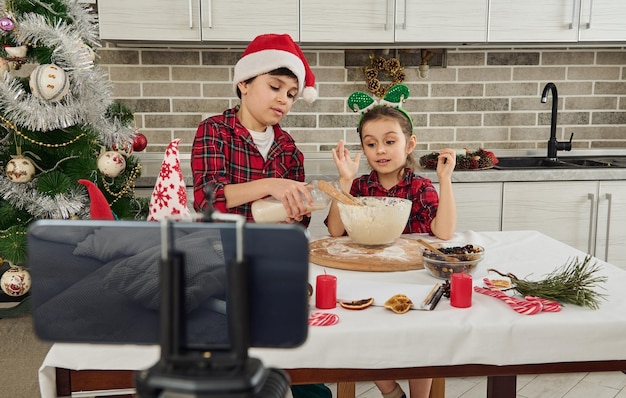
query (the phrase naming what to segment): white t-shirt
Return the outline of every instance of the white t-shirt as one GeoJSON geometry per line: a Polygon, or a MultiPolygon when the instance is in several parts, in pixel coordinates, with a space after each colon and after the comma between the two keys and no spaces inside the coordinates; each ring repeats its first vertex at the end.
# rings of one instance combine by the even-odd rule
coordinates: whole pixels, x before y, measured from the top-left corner
{"type": "Polygon", "coordinates": [[[250,130],[248,130],[252,137],[255,144],[256,144],[257,148],[265,160],[267,160],[267,156],[270,148],[274,140],[274,130],[272,126],[267,126],[266,131],[262,132],[258,132],[250,130]]]}

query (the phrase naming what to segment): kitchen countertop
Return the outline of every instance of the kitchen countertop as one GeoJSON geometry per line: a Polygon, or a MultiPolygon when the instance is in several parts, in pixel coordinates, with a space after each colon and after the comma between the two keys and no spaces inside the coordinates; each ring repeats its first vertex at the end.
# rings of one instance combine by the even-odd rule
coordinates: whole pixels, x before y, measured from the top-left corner
{"type": "MultiPolygon", "coordinates": [[[[553,168],[551,169],[499,170],[494,169],[475,171],[467,170],[455,171],[452,176],[453,182],[464,183],[489,182],[544,181],[626,180],[626,168],[587,168],[573,169],[553,168]]],[[[309,152],[304,154],[305,158],[305,169],[307,180],[326,180],[331,181],[337,179],[338,175],[330,153],[309,152]]],[[[137,188],[150,188],[154,186],[163,157],[161,153],[137,153],[143,167],[142,177],[138,178],[136,184],[137,188]]],[[[593,150],[578,150],[560,153],[561,156],[626,156],[626,149],[607,149],[593,150]]],[[[540,150],[508,150],[496,151],[496,156],[500,157],[521,156],[545,156],[545,149],[540,150]]],[[[181,154],[180,159],[186,186],[193,185],[189,154],[181,154]]],[[[434,170],[416,170],[417,174],[437,182],[437,177],[434,170]]],[[[365,174],[369,172],[369,167],[363,157],[358,174],[365,174]]],[[[415,153],[416,160],[427,152],[415,153]]]]}

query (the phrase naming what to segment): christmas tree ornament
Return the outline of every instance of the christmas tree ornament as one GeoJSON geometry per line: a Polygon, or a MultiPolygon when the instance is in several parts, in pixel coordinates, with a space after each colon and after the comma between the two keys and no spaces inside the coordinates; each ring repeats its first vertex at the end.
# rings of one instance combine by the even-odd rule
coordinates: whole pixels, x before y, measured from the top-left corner
{"type": "Polygon", "coordinates": [[[9,46],[5,46],[4,49],[8,56],[12,58],[25,58],[27,53],[27,47],[25,46],[15,46],[17,47],[9,46]]]}
{"type": "Polygon", "coordinates": [[[113,145],[112,143],[112,150],[116,151],[120,153],[126,157],[128,157],[132,155],[134,149],[133,147],[133,143],[129,141],[123,141],[118,144],[114,143],[113,145]]]}
{"type": "Polygon", "coordinates": [[[102,174],[108,177],[115,178],[124,171],[126,166],[126,162],[123,155],[116,151],[107,151],[100,155],[97,161],[97,165],[102,174]]]}
{"type": "Polygon", "coordinates": [[[70,86],[68,77],[64,70],[55,64],[44,64],[36,67],[31,73],[29,82],[32,94],[37,97],[52,102],[57,102],[63,99],[67,94],[69,92],[70,86]]]}
{"type": "Polygon", "coordinates": [[[0,279],[0,287],[5,294],[15,297],[24,295],[30,290],[31,284],[31,277],[28,271],[22,267],[12,266],[6,271],[5,271],[0,279]]]}
{"type": "Polygon", "coordinates": [[[3,17],[1,18],[0,19],[0,30],[4,31],[5,32],[10,32],[14,30],[15,28],[15,23],[11,18],[7,17],[3,17]]]}
{"type": "Polygon", "coordinates": [[[178,146],[181,139],[172,140],[166,149],[164,157],[154,190],[150,199],[148,221],[158,221],[164,219],[182,219],[190,217],[190,213],[187,207],[187,193],[180,163],[178,146]]]}
{"type": "Polygon", "coordinates": [[[148,143],[145,135],[141,133],[137,133],[133,141],[133,149],[138,152],[142,151],[146,148],[148,143]]]}
{"type": "Polygon", "coordinates": [[[90,199],[90,218],[93,220],[114,220],[115,218],[110,208],[110,206],[101,190],[91,181],[83,179],[77,181],[83,185],[87,188],[90,199]]]}
{"type": "Polygon", "coordinates": [[[19,155],[17,156],[13,156],[11,160],[6,164],[5,172],[8,178],[11,182],[18,183],[26,183],[31,181],[35,173],[35,167],[32,161],[26,157],[19,155]]]}

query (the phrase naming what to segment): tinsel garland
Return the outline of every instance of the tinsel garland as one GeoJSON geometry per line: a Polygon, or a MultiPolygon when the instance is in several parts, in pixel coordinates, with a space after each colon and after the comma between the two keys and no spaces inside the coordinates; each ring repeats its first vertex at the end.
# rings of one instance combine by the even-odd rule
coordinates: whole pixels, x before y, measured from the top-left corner
{"type": "Polygon", "coordinates": [[[30,183],[18,184],[11,182],[3,173],[0,177],[0,196],[17,209],[24,210],[31,214],[38,219],[67,219],[71,216],[77,214],[81,218],[88,218],[89,210],[89,198],[77,188],[66,195],[62,194],[58,194],[53,197],[41,194],[34,188],[38,180],[34,179],[30,183]]]}
{"type": "Polygon", "coordinates": [[[78,124],[88,125],[100,132],[103,143],[108,146],[120,142],[132,140],[135,132],[117,121],[111,122],[103,117],[107,108],[112,102],[111,97],[112,85],[105,71],[93,64],[87,51],[76,51],[86,43],[96,45],[97,41],[94,30],[96,25],[92,23],[88,13],[75,1],[68,1],[68,9],[73,18],[85,18],[75,25],[69,25],[59,20],[54,26],[49,24],[44,16],[32,13],[23,14],[19,22],[21,44],[26,43],[53,48],[51,61],[65,70],[70,81],[71,89],[62,102],[51,102],[43,100],[25,92],[17,81],[7,74],[0,81],[0,106],[8,117],[16,124],[35,131],[45,131],[63,128],[78,124]],[[92,27],[87,27],[90,22],[92,27]]]}

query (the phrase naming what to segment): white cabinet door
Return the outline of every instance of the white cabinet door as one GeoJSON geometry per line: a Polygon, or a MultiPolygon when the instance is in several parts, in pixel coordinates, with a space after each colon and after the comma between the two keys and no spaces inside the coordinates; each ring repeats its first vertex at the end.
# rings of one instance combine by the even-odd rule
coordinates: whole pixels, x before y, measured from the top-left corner
{"type": "Polygon", "coordinates": [[[202,0],[202,41],[237,41],[248,42],[258,35],[268,33],[288,33],[295,41],[299,41],[299,2],[295,0],[249,0],[245,1],[229,0],[202,0]]]}
{"type": "Polygon", "coordinates": [[[626,269],[626,181],[601,181],[599,186],[597,228],[596,239],[596,247],[595,256],[608,262],[626,269]]]}
{"type": "MultiPolygon", "coordinates": [[[[502,183],[498,182],[480,183],[458,183],[456,182],[452,184],[457,211],[457,231],[499,231],[501,227],[502,195],[502,183]]],[[[435,187],[439,193],[439,183],[434,183],[435,187]]]]}
{"type": "Polygon", "coordinates": [[[500,0],[491,0],[488,35],[488,42],[576,42],[578,38],[579,0],[530,0],[522,1],[500,0]]]}
{"type": "Polygon", "coordinates": [[[301,33],[300,40],[304,43],[394,43],[394,22],[395,0],[319,0],[315,1],[301,0],[301,33]]]}
{"type": "Polygon", "coordinates": [[[582,0],[580,22],[580,41],[626,41],[626,1],[622,0],[582,0]]]}
{"type": "Polygon", "coordinates": [[[502,230],[537,230],[587,253],[593,253],[594,248],[592,242],[595,229],[594,218],[598,181],[551,181],[549,182],[505,182],[503,192],[503,203],[502,230]]]}
{"type": "Polygon", "coordinates": [[[488,0],[441,0],[437,1],[419,0],[397,0],[396,10],[395,41],[399,43],[406,42],[429,42],[433,43],[440,42],[485,42],[487,37],[487,20],[488,0]]]}
{"type": "Polygon", "coordinates": [[[99,0],[98,6],[100,38],[104,40],[134,40],[157,41],[200,41],[201,37],[200,20],[200,5],[199,0],[99,0]]]}

